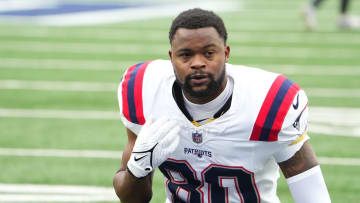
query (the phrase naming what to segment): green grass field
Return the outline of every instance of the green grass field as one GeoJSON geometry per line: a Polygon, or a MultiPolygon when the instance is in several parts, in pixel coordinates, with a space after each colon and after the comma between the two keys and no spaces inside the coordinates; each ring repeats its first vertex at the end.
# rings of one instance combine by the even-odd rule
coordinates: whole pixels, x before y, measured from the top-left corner
{"type": "MultiPolygon", "coordinates": [[[[44,27],[25,25],[0,24],[0,149],[44,149],[121,151],[127,140],[124,127],[116,114],[118,110],[116,87],[120,80],[125,69],[131,64],[154,59],[167,59],[169,46],[167,35],[172,18],[157,18],[106,25],[70,27],[44,27]],[[99,118],[76,117],[90,111],[111,113],[99,118]],[[67,116],[58,117],[60,111],[64,111],[67,116]]],[[[347,108],[360,109],[360,31],[340,30],[335,26],[338,8],[337,1],[326,1],[319,11],[319,25],[315,31],[311,32],[305,30],[300,13],[301,7],[307,1],[265,0],[243,0],[242,7],[237,11],[219,13],[223,18],[228,29],[231,52],[230,63],[248,65],[283,73],[309,91],[310,107],[347,108]],[[323,95],[314,90],[324,92],[332,87],[336,89],[323,95]]],[[[120,165],[120,158],[79,158],[74,157],[40,156],[0,154],[0,184],[34,184],[99,186],[111,188],[113,175],[120,165]]],[[[360,172],[359,128],[353,128],[359,130],[352,137],[342,136],[331,136],[326,133],[310,133],[311,141],[319,157],[352,158],[356,161],[346,164],[329,163],[321,165],[332,200],[336,203],[360,203],[360,172]]],[[[165,194],[162,176],[156,171],[153,189],[153,203],[165,202],[165,194]]],[[[279,181],[278,193],[282,202],[289,203],[293,201],[283,177],[279,181]]],[[[352,1],[351,12],[360,16],[360,2],[352,1]]],[[[0,190],[0,199],[11,193],[0,190]]],[[[352,125],[360,124],[358,116],[352,125]]],[[[15,194],[23,195],[23,191],[15,194]]]]}

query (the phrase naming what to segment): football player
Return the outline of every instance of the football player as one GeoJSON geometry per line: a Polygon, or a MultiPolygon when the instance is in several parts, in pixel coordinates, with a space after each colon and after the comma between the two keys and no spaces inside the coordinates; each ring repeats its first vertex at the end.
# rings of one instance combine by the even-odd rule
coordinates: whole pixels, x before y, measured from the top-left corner
{"type": "Polygon", "coordinates": [[[305,92],[295,83],[281,75],[254,68],[229,64],[230,48],[227,44],[227,32],[222,19],[213,12],[200,9],[190,9],[177,16],[172,23],[169,34],[171,48],[169,52],[170,60],[155,60],[137,64],[129,68],[124,75],[119,87],[118,94],[121,117],[127,129],[128,142],[123,151],[122,164],[114,179],[114,188],[122,203],[149,202],[152,196],[152,182],[154,170],[159,168],[165,179],[167,203],[175,202],[206,203],[276,203],[280,202],[276,192],[279,167],[286,179],[293,197],[296,203],[329,203],[330,199],[319,164],[308,140],[307,129],[308,101],[305,92]]]}

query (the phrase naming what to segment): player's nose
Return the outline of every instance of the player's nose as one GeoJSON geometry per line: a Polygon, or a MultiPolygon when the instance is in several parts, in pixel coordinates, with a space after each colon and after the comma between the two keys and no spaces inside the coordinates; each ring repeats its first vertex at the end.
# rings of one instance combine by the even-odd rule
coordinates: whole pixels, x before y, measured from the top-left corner
{"type": "Polygon", "coordinates": [[[206,65],[204,57],[199,54],[196,54],[192,59],[191,64],[191,68],[194,69],[201,69],[206,67],[206,65]]]}

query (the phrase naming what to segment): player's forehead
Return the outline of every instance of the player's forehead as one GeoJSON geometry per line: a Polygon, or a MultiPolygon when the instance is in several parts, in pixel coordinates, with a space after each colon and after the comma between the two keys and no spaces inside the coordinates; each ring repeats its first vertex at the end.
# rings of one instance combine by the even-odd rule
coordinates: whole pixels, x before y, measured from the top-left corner
{"type": "Polygon", "coordinates": [[[203,45],[212,44],[219,45],[224,43],[222,39],[217,31],[214,27],[206,27],[202,28],[192,29],[182,28],[178,28],[174,36],[172,43],[172,47],[181,47],[188,46],[203,45]]]}

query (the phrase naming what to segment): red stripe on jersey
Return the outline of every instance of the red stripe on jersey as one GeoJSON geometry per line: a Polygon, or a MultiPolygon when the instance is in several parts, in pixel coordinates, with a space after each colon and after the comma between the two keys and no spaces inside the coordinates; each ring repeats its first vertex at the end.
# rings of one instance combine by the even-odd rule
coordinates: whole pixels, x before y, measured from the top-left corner
{"type": "Polygon", "coordinates": [[[291,87],[289,89],[287,93],[282,102],[275,119],[271,130],[270,133],[268,141],[277,141],[278,137],[278,133],[280,132],[281,128],[289,109],[290,109],[291,106],[296,95],[300,89],[300,87],[295,83],[293,83],[291,87]]]}
{"type": "Polygon", "coordinates": [[[129,68],[124,76],[122,84],[122,112],[126,119],[131,122],[129,111],[128,99],[127,97],[128,83],[130,78],[131,72],[135,69],[137,65],[134,65],[129,68]]]}
{"type": "Polygon", "coordinates": [[[262,130],[262,128],[264,124],[269,111],[276,96],[278,91],[282,84],[286,79],[286,77],[281,75],[279,75],[275,80],[269,90],[264,101],[260,110],[257,118],[253,128],[252,134],[250,138],[250,140],[259,140],[262,130]]]}
{"type": "Polygon", "coordinates": [[[139,124],[142,125],[146,122],[145,121],[143,110],[142,89],[143,91],[143,81],[145,70],[148,65],[151,61],[149,61],[147,62],[141,66],[137,73],[136,80],[135,78],[135,83],[134,94],[135,98],[136,114],[139,124]]]}
{"type": "Polygon", "coordinates": [[[122,85],[122,100],[123,114],[127,120],[133,123],[143,125],[145,121],[143,110],[142,91],[144,74],[146,68],[151,61],[144,63],[135,65],[130,67],[124,77],[122,85]]]}

